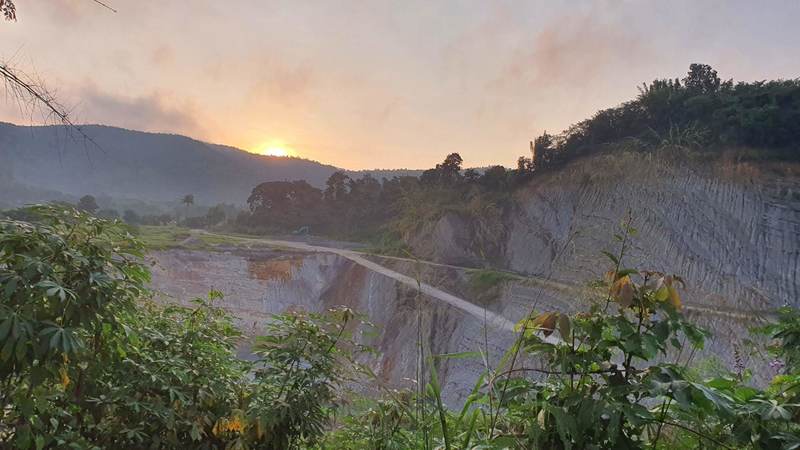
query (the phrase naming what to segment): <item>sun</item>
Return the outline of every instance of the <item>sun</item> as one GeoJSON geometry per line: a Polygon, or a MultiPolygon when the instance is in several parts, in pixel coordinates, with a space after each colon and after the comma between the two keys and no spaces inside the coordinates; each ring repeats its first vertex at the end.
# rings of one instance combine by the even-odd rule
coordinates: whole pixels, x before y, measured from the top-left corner
{"type": "Polygon", "coordinates": [[[261,151],[263,155],[271,156],[284,157],[291,155],[288,150],[284,148],[280,147],[268,147],[261,151]]]}
{"type": "Polygon", "coordinates": [[[295,152],[289,147],[281,142],[276,142],[274,141],[263,145],[258,149],[256,153],[267,156],[283,157],[287,157],[294,156],[295,152]]]}

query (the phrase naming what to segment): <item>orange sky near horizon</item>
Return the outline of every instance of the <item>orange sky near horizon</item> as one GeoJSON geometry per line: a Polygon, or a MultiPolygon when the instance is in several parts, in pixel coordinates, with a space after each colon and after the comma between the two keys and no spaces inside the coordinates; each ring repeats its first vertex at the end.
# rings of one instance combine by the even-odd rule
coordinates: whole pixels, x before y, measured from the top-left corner
{"type": "MultiPolygon", "coordinates": [[[[744,1],[671,2],[611,0],[565,2],[496,0],[408,1],[273,1],[269,0],[140,2],[108,0],[119,12],[113,13],[88,0],[17,1],[17,23],[0,23],[0,60],[43,80],[80,123],[98,123],[148,131],[177,133],[254,152],[299,156],[349,169],[430,167],[452,152],[460,152],[467,166],[514,165],[517,157],[528,154],[528,142],[545,130],[555,133],[601,109],[634,97],[640,84],[658,77],[683,77],[690,62],[711,63],[724,79],[751,80],[800,76],[800,59],[790,57],[800,45],[800,2],[777,1],[766,4],[744,1]]],[[[23,124],[42,123],[7,97],[0,101],[0,120],[23,124]]]]}

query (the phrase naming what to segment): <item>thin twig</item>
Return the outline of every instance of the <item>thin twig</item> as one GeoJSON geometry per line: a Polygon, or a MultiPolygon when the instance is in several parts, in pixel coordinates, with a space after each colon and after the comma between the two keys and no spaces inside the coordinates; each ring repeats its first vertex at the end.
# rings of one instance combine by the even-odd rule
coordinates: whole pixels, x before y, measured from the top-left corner
{"type": "Polygon", "coordinates": [[[42,85],[31,80],[27,77],[21,74],[6,64],[0,64],[0,75],[6,83],[9,90],[15,94],[18,98],[27,97],[39,104],[48,112],[48,115],[54,116],[61,124],[79,133],[86,140],[102,151],[102,147],[91,137],[84,132],[81,127],[76,124],[71,120],[69,111],[57,101],[55,97],[42,85]]]}
{"type": "Polygon", "coordinates": [[[106,8],[115,13],[119,12],[118,11],[102,1],[98,0],[93,0],[95,3],[101,5],[101,6],[106,8]]]}

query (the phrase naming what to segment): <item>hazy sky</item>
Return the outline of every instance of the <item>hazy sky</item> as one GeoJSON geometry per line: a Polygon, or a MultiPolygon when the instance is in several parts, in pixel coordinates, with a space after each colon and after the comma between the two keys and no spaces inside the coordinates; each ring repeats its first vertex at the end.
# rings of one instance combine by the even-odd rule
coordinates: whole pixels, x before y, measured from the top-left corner
{"type": "MultiPolygon", "coordinates": [[[[723,78],[746,80],[800,77],[800,1],[485,1],[455,0],[351,1],[179,0],[158,1],[104,0],[119,11],[115,14],[88,0],[16,0],[19,19],[17,23],[0,23],[0,58],[23,70],[36,73],[74,113],[76,120],[143,130],[173,132],[256,151],[269,146],[291,147],[298,155],[348,168],[425,168],[439,161],[448,153],[458,151],[468,165],[513,164],[517,157],[528,152],[528,142],[544,130],[558,131],[604,107],[613,106],[636,95],[638,85],[653,78],[683,76],[690,62],[711,63],[723,78]]],[[[0,100],[0,120],[31,124],[14,103],[0,100]]]]}

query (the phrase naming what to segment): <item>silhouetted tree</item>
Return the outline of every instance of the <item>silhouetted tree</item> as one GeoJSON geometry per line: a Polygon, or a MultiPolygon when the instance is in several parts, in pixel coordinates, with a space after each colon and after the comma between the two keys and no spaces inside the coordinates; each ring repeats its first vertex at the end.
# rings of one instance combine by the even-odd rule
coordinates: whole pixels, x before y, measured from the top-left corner
{"type": "Polygon", "coordinates": [[[182,198],[181,203],[185,205],[188,209],[188,206],[194,205],[194,198],[193,194],[187,194],[182,198]]]}
{"type": "Polygon", "coordinates": [[[441,172],[442,180],[446,183],[452,183],[458,180],[460,176],[460,172],[463,161],[462,157],[457,153],[452,153],[447,156],[442,164],[438,166],[441,172]]]}
{"type": "Polygon", "coordinates": [[[320,208],[322,204],[322,192],[309,184],[304,180],[290,181],[276,181],[262,183],[255,187],[247,201],[255,224],[266,226],[289,227],[296,227],[317,224],[321,213],[320,208]]]}
{"type": "Polygon", "coordinates": [[[90,213],[93,213],[99,209],[99,207],[94,196],[90,195],[85,195],[78,200],[77,208],[90,213]]]}
{"type": "Polygon", "coordinates": [[[213,226],[225,221],[226,215],[224,206],[220,204],[213,207],[209,209],[205,217],[205,221],[208,226],[213,226]]]}
{"type": "Polygon", "coordinates": [[[716,92],[719,90],[721,82],[716,70],[714,70],[710,65],[693,63],[690,66],[688,74],[683,80],[683,84],[690,92],[697,94],[708,94],[716,92]]]}
{"type": "Polygon", "coordinates": [[[435,184],[452,185],[461,180],[460,172],[463,161],[461,157],[458,153],[450,153],[441,164],[437,164],[435,168],[424,171],[420,177],[420,181],[424,184],[430,185],[435,184]]]}
{"type": "Polygon", "coordinates": [[[543,167],[551,161],[556,150],[553,136],[544,131],[543,134],[535,139],[533,147],[533,164],[535,168],[543,167]]]}
{"type": "Polygon", "coordinates": [[[336,171],[330,176],[326,182],[326,188],[324,192],[324,196],[325,200],[331,202],[342,201],[348,193],[348,184],[351,180],[350,177],[341,171],[336,171]]]}
{"type": "Polygon", "coordinates": [[[499,191],[502,190],[507,189],[507,170],[504,166],[496,165],[486,169],[479,181],[482,186],[489,190],[499,191]]]}
{"type": "Polygon", "coordinates": [[[464,180],[468,183],[473,183],[479,179],[480,175],[480,173],[476,170],[473,168],[469,168],[471,169],[466,169],[464,172],[464,180]]]}

